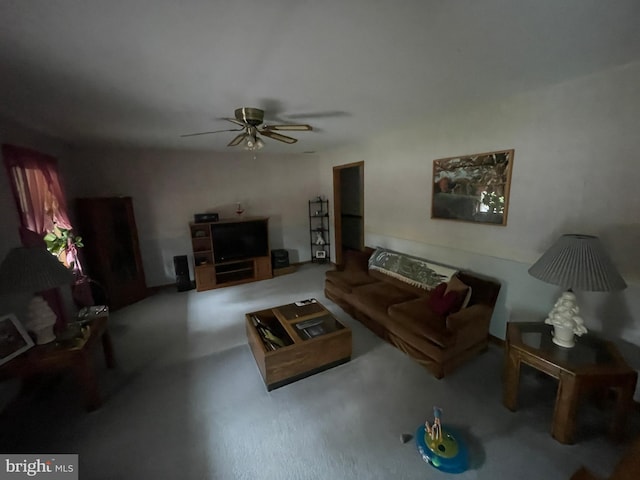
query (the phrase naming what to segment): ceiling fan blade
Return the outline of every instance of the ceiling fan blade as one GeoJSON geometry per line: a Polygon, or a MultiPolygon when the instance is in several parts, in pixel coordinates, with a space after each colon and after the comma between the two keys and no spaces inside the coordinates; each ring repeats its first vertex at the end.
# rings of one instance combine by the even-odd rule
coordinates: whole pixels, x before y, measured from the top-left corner
{"type": "Polygon", "coordinates": [[[352,116],[349,112],[337,110],[331,110],[329,111],[325,111],[315,112],[287,114],[285,118],[292,119],[313,119],[336,118],[352,116]]]}
{"type": "Polygon", "coordinates": [[[286,143],[291,144],[296,143],[297,139],[283,135],[277,133],[269,130],[262,130],[261,129],[260,134],[266,137],[286,143]]]}
{"type": "Polygon", "coordinates": [[[280,125],[268,125],[263,128],[268,130],[291,131],[311,131],[312,127],[307,124],[284,124],[280,125]]]}
{"type": "Polygon", "coordinates": [[[223,119],[236,124],[245,128],[246,124],[234,118],[226,117],[223,118],[223,119]]]}
{"type": "Polygon", "coordinates": [[[233,131],[241,131],[244,129],[226,129],[224,130],[212,131],[195,133],[180,135],[180,137],[189,137],[217,133],[233,131]]]}
{"type": "Polygon", "coordinates": [[[246,138],[248,134],[247,133],[244,133],[237,135],[227,146],[231,147],[240,144],[246,138]]]}

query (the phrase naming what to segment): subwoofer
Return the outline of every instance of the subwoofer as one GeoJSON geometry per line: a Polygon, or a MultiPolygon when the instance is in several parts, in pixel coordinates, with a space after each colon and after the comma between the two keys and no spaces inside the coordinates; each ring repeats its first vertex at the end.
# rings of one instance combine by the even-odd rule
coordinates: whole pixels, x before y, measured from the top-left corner
{"type": "Polygon", "coordinates": [[[189,272],[188,259],[186,255],[182,255],[180,256],[174,256],[174,266],[176,278],[176,287],[179,292],[183,291],[187,291],[192,289],[192,285],[189,272]]]}
{"type": "Polygon", "coordinates": [[[288,251],[284,249],[275,249],[271,251],[272,261],[272,268],[276,269],[279,268],[284,268],[289,266],[289,258],[288,251]]]}

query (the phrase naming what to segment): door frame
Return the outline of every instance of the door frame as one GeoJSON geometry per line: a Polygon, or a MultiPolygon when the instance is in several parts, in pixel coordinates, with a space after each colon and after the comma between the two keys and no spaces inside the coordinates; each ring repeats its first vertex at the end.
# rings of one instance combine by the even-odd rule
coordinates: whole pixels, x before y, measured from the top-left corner
{"type": "MultiPolygon", "coordinates": [[[[342,203],[341,194],[341,170],[348,168],[358,167],[361,187],[360,192],[360,199],[362,207],[363,221],[364,223],[364,161],[361,161],[333,167],[333,173],[334,211],[334,243],[335,265],[342,265],[343,250],[342,247],[342,220],[341,207],[342,203]]],[[[364,225],[363,225],[360,242],[361,247],[364,247],[364,225]]]]}

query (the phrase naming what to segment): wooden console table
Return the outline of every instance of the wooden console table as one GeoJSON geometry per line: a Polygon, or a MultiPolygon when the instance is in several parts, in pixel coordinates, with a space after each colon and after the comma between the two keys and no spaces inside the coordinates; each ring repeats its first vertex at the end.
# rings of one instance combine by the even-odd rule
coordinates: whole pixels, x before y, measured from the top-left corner
{"type": "Polygon", "coordinates": [[[574,348],[565,348],[555,345],[552,341],[551,331],[552,327],[541,322],[523,322],[519,323],[508,323],[505,351],[503,403],[509,410],[516,411],[520,376],[520,365],[524,363],[559,380],[552,423],[552,436],[561,443],[572,443],[579,401],[586,392],[597,389],[610,389],[617,394],[615,412],[611,427],[611,433],[616,439],[622,434],[626,415],[632,408],[637,378],[637,372],[629,367],[613,344],[589,334],[578,338],[574,348]]]}
{"type": "Polygon", "coordinates": [[[26,379],[36,374],[47,373],[64,370],[73,370],[85,393],[86,405],[88,412],[101,407],[102,401],[95,370],[92,359],[92,351],[97,342],[101,341],[106,363],[109,368],[115,368],[115,362],[111,340],[107,327],[108,323],[108,311],[96,316],[80,331],[77,337],[62,341],[56,341],[42,345],[38,345],[0,367],[0,377],[6,376],[26,379]]]}

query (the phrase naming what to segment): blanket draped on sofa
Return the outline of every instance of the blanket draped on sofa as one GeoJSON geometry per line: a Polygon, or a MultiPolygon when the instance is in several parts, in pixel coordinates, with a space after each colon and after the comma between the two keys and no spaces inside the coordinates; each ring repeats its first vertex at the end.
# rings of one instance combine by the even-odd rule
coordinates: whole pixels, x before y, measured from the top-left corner
{"type": "Polygon", "coordinates": [[[414,286],[427,290],[431,290],[441,283],[446,282],[456,273],[456,270],[427,261],[421,258],[408,255],[384,248],[380,247],[371,256],[368,263],[369,269],[376,270],[414,286]]]}

